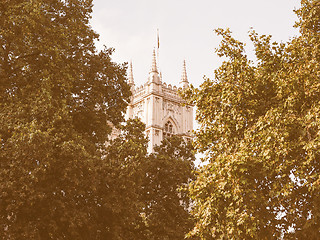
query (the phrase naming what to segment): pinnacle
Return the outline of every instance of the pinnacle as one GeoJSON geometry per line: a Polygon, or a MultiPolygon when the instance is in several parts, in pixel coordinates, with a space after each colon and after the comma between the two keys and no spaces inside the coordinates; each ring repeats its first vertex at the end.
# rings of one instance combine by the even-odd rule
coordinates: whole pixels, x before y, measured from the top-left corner
{"type": "Polygon", "coordinates": [[[132,65],[132,61],[130,61],[130,63],[128,71],[129,71],[128,76],[128,82],[130,85],[134,85],[133,70],[132,65]]]}
{"type": "Polygon", "coordinates": [[[152,62],[151,71],[149,72],[154,72],[158,73],[156,59],[155,49],[153,49],[153,55],[152,62]]]}
{"type": "Polygon", "coordinates": [[[181,80],[182,83],[188,83],[187,75],[186,70],[186,63],[184,59],[183,68],[181,80]]]}

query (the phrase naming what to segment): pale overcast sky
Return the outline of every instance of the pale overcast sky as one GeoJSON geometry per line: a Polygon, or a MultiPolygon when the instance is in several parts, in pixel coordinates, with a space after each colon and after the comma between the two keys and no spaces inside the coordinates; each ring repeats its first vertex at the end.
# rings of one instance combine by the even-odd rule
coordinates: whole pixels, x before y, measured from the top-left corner
{"type": "Polygon", "coordinates": [[[159,63],[163,78],[163,81],[169,84],[178,85],[181,77],[183,60],[186,60],[188,80],[197,87],[203,80],[204,75],[213,79],[213,72],[219,65],[221,61],[215,54],[214,49],[218,47],[220,38],[212,31],[216,28],[225,28],[229,27],[237,39],[247,43],[247,52],[251,53],[252,47],[248,37],[248,32],[251,27],[261,34],[271,34],[276,41],[285,41],[299,33],[292,27],[297,18],[293,10],[299,8],[300,0],[197,0],[118,0],[114,1],[108,0],[94,0],[93,17],[91,23],[95,31],[100,34],[100,41],[97,45],[99,49],[103,45],[115,48],[112,59],[119,63],[132,61],[135,84],[140,85],[147,81],[148,73],[150,69],[153,49],[157,43],[157,28],[159,29],[160,39],[159,63]]]}

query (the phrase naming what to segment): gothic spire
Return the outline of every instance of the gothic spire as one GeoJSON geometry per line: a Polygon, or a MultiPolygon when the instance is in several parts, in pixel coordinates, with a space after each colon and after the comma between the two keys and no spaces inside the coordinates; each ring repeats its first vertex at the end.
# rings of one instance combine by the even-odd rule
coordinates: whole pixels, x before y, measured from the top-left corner
{"type": "Polygon", "coordinates": [[[186,68],[186,64],[185,59],[183,63],[183,68],[181,80],[180,84],[182,88],[186,88],[187,87],[189,83],[187,77],[186,68]]]}
{"type": "Polygon", "coordinates": [[[157,67],[156,58],[155,49],[153,49],[153,53],[152,64],[151,69],[149,73],[149,77],[148,81],[149,83],[153,83],[160,84],[161,82],[161,81],[158,70],[157,71],[157,67]]]}
{"type": "Polygon", "coordinates": [[[152,64],[150,72],[154,72],[158,73],[156,60],[156,56],[155,49],[153,49],[153,53],[152,64]]]}
{"type": "Polygon", "coordinates": [[[134,85],[133,70],[132,65],[132,61],[130,61],[130,63],[128,71],[129,71],[128,76],[128,84],[130,85],[134,85]]]}

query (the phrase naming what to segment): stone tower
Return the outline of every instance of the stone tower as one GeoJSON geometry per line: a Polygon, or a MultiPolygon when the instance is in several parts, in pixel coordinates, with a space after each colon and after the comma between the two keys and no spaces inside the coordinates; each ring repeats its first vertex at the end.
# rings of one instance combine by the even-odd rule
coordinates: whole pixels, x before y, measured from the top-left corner
{"type": "Polygon", "coordinates": [[[186,140],[191,138],[191,132],[193,129],[193,106],[187,105],[182,105],[186,102],[178,95],[178,90],[188,87],[188,81],[186,71],[186,66],[184,60],[182,75],[179,88],[163,83],[158,70],[157,67],[155,50],[153,50],[153,55],[151,68],[147,82],[139,87],[135,87],[134,82],[132,66],[130,62],[128,77],[128,82],[131,86],[132,96],[131,101],[127,109],[126,118],[132,118],[139,117],[146,125],[146,134],[149,139],[148,151],[153,153],[153,148],[155,145],[159,145],[164,138],[173,134],[182,136],[186,140]]]}

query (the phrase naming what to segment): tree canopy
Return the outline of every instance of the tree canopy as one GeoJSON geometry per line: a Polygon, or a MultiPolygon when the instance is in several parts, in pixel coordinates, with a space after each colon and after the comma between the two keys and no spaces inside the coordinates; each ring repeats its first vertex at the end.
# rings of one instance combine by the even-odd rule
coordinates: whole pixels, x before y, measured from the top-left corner
{"type": "Polygon", "coordinates": [[[320,232],[319,203],[320,185],[320,121],[320,2],[313,0],[302,0],[300,9],[296,11],[299,20],[296,24],[301,34],[284,43],[272,42],[272,37],[268,35],[259,35],[253,30],[249,35],[255,48],[256,62],[250,61],[244,50],[244,44],[233,38],[230,30],[217,29],[216,33],[222,37],[221,45],[217,50],[218,56],[227,58],[216,71],[214,80],[206,79],[198,89],[191,87],[184,96],[197,107],[196,118],[200,125],[195,138],[196,149],[204,154],[204,159],[210,162],[198,171],[196,180],[191,183],[189,191],[194,203],[193,215],[197,221],[189,236],[199,236],[203,239],[317,239],[320,232]]]}
{"type": "MultiPolygon", "coordinates": [[[[148,140],[144,134],[145,126],[142,122],[137,119],[130,119],[120,126],[120,133],[118,137],[108,143],[108,145],[104,152],[104,155],[97,168],[98,170],[96,180],[97,190],[95,196],[95,200],[90,205],[95,207],[95,215],[93,225],[97,226],[97,235],[98,239],[145,239],[143,231],[145,227],[144,219],[141,215],[145,205],[143,198],[144,193],[143,186],[146,177],[145,168],[147,161],[147,146],[148,140]]],[[[90,239],[96,239],[94,235],[96,231],[92,231],[90,239]]]]}
{"type": "Polygon", "coordinates": [[[106,121],[116,124],[121,121],[130,95],[130,89],[126,82],[125,65],[120,65],[111,61],[112,48],[98,52],[95,48],[94,41],[98,36],[90,27],[89,22],[92,6],[92,0],[52,0],[48,1],[38,0],[3,0],[0,4],[0,160],[0,238],[9,239],[88,239],[93,226],[90,222],[92,217],[92,208],[88,205],[96,190],[95,178],[98,164],[101,160],[105,142],[111,130],[106,121]]]}
{"type": "Polygon", "coordinates": [[[177,136],[173,136],[163,140],[160,146],[155,147],[154,153],[149,156],[145,165],[145,170],[146,176],[143,187],[144,191],[143,197],[144,209],[144,215],[146,219],[146,224],[145,239],[155,240],[184,239],[184,237],[192,227],[193,221],[190,214],[191,202],[187,192],[187,186],[194,176],[194,172],[195,168],[194,164],[195,156],[191,142],[187,142],[182,138],[177,136]]]}
{"type": "Polygon", "coordinates": [[[7,239],[155,239],[165,239],[169,236],[183,236],[190,228],[186,191],[178,193],[177,189],[187,184],[192,173],[193,155],[189,144],[175,138],[172,143],[167,142],[158,152],[150,156],[147,152],[147,139],[144,134],[145,125],[136,119],[123,123],[123,117],[131,93],[126,81],[126,64],[115,64],[111,59],[112,49],[96,50],[94,43],[98,36],[91,28],[89,21],[92,10],[92,0],[5,0],[0,3],[0,185],[0,239],[7,239]],[[112,126],[118,126],[120,133],[116,139],[109,140],[112,126]],[[159,230],[168,232],[161,232],[161,238],[157,235],[159,230]],[[166,214],[170,215],[170,222],[166,218],[166,214]]]}

